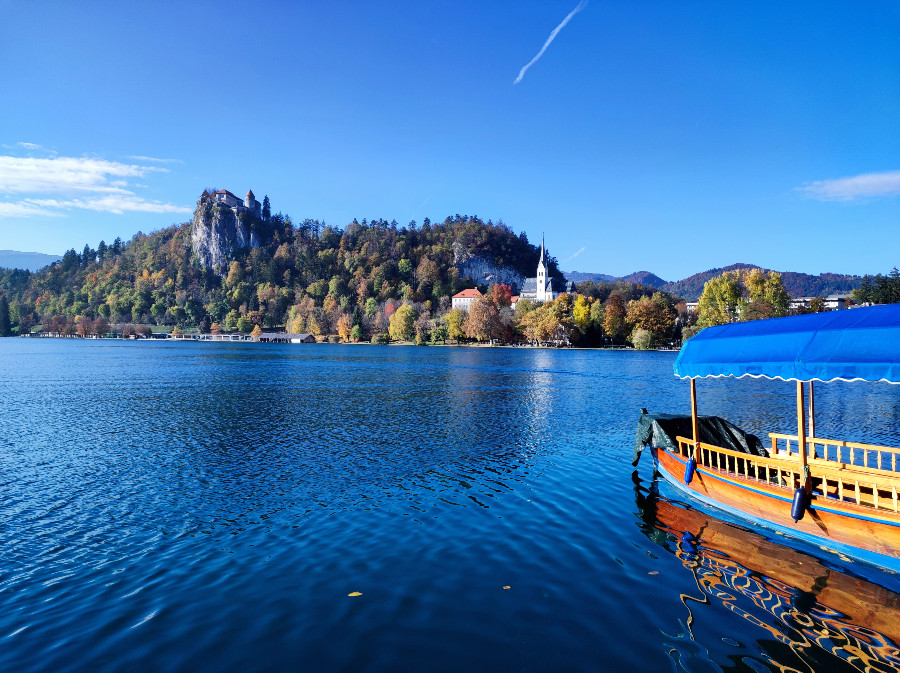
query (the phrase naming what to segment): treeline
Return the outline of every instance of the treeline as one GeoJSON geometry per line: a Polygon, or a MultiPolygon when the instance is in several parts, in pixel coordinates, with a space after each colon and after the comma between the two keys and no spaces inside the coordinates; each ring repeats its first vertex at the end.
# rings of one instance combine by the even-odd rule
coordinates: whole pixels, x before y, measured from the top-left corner
{"type": "Polygon", "coordinates": [[[589,293],[564,293],[554,300],[541,303],[521,298],[515,308],[511,307],[511,287],[500,284],[492,285],[489,292],[474,300],[467,311],[452,309],[440,315],[434,315],[423,306],[407,303],[398,306],[389,301],[382,310],[373,303],[362,318],[362,326],[358,331],[349,317],[338,329],[339,338],[356,342],[371,333],[373,343],[384,343],[392,340],[413,341],[419,344],[471,341],[566,346],[602,346],[631,345],[642,349],[677,345],[682,328],[690,320],[685,304],[651,288],[628,283],[590,283],[589,293]]]}
{"type": "Polygon", "coordinates": [[[900,272],[895,266],[886,276],[879,274],[873,277],[869,275],[864,276],[859,288],[855,289],[851,294],[853,300],[859,303],[885,304],[892,303],[900,303],[900,272]]]}
{"type": "MultiPolygon", "coordinates": [[[[502,223],[456,214],[436,224],[427,219],[404,226],[381,219],[350,222],[343,230],[311,219],[294,224],[289,216],[268,214],[255,230],[263,235],[260,247],[240,251],[226,268],[203,268],[192,253],[190,222],[149,234],[137,233],[131,241],[67,251],[60,261],[37,272],[0,270],[0,295],[7,302],[11,325],[23,334],[39,324],[48,335],[91,336],[106,334],[112,325],[159,325],[210,332],[250,332],[255,329],[278,329],[355,341],[407,339],[423,343],[465,339],[588,345],[624,344],[636,335],[641,346],[677,341],[681,317],[673,297],[634,283],[582,283],[577,293],[540,306],[523,300],[516,312],[509,305],[511,289],[505,286],[479,288],[487,295],[469,315],[451,312],[451,295],[473,284],[461,277],[455,262],[459,254],[483,257],[498,266],[510,267],[524,276],[534,276],[540,249],[502,223]],[[652,324],[637,314],[649,303],[665,315],[652,324]]],[[[551,276],[563,280],[554,257],[547,256],[551,276]]]]}
{"type": "MultiPolygon", "coordinates": [[[[191,253],[190,222],[146,235],[139,232],[130,242],[87,246],[80,253],[70,249],[59,262],[37,272],[0,270],[0,292],[7,296],[13,323],[23,332],[52,316],[104,318],[110,321],[185,326],[218,323],[229,331],[257,324],[265,328],[281,327],[310,304],[332,317],[336,307],[345,312],[364,307],[370,298],[382,304],[390,299],[429,305],[429,311],[441,310],[453,294],[468,286],[454,265],[454,247],[485,258],[498,265],[511,267],[524,275],[534,275],[539,253],[523,233],[516,236],[506,225],[463,215],[452,216],[437,224],[426,220],[403,227],[383,219],[354,221],[341,230],[310,219],[296,224],[280,213],[271,216],[261,228],[266,234],[261,247],[242,251],[226,270],[202,268],[191,253]]],[[[555,259],[550,259],[551,274],[561,278],[555,259]]],[[[334,321],[319,325],[326,334],[334,329],[334,321]]]]}

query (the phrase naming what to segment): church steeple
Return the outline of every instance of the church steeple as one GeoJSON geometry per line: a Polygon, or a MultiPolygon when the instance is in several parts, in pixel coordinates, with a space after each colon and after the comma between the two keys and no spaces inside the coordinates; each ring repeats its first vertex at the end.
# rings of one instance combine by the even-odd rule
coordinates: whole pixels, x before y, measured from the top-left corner
{"type": "Polygon", "coordinates": [[[545,260],[545,252],[544,237],[542,233],[542,240],[539,263],[538,261],[536,284],[536,300],[542,302],[552,298],[552,292],[547,293],[548,269],[545,260]]]}

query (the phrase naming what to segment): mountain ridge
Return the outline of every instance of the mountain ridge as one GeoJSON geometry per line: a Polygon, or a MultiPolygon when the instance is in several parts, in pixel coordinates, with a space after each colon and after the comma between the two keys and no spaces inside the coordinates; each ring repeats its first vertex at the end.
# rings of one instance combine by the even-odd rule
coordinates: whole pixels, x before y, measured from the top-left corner
{"type": "Polygon", "coordinates": [[[17,269],[27,270],[33,272],[38,270],[61,259],[62,255],[54,255],[42,253],[10,250],[0,250],[0,268],[17,269]]]}
{"type": "MultiPolygon", "coordinates": [[[[648,271],[638,271],[626,276],[617,277],[607,274],[575,271],[563,272],[566,277],[577,282],[592,281],[637,283],[658,289],[683,298],[688,301],[696,301],[700,296],[707,281],[727,271],[743,269],[764,268],[754,264],[738,262],[727,266],[714,268],[694,274],[678,281],[667,281],[648,271]]],[[[847,292],[857,288],[862,281],[862,276],[826,272],[817,275],[791,271],[778,271],[782,276],[782,280],[786,290],[792,298],[807,296],[825,296],[836,293],[847,292]]]]}

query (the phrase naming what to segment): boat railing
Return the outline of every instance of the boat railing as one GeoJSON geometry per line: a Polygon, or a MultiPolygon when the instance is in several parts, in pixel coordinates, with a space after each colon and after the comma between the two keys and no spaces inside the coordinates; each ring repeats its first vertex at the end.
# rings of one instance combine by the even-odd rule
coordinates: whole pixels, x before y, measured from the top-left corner
{"type": "MultiPolygon", "coordinates": [[[[877,445],[815,437],[807,438],[808,456],[809,462],[832,462],[847,467],[860,467],[887,473],[897,473],[900,460],[900,449],[877,445]]],[[[785,455],[789,457],[798,455],[798,436],[778,433],[768,433],[772,443],[770,450],[773,455],[785,455]],[[784,451],[779,446],[779,440],[784,444],[784,451]]]]}
{"type": "MultiPolygon", "coordinates": [[[[813,494],[826,501],[835,500],[844,503],[854,503],[859,506],[898,513],[898,490],[900,486],[900,475],[890,471],[810,457],[810,477],[813,494]]],[[[698,465],[751,481],[772,485],[792,490],[800,487],[802,470],[797,451],[790,454],[783,452],[766,457],[731,450],[681,437],[677,437],[679,452],[685,459],[694,456],[698,465]]],[[[854,444],[853,448],[871,450],[873,445],[854,444]]],[[[897,451],[884,447],[873,447],[889,451],[897,451]]],[[[780,440],[790,436],[779,435],[780,440]]],[[[849,449],[849,443],[843,443],[849,449]]]]}

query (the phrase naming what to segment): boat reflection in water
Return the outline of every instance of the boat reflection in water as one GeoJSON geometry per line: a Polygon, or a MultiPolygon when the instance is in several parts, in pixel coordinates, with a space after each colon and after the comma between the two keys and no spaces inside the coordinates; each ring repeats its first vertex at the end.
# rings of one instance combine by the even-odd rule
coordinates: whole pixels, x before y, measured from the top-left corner
{"type": "Polygon", "coordinates": [[[691,641],[695,638],[692,606],[717,602],[768,635],[757,639],[760,650],[773,670],[827,670],[900,671],[900,594],[870,581],[838,570],[829,563],[801,551],[778,544],[757,533],[645,491],[635,475],[637,502],[647,535],[656,543],[674,552],[685,568],[693,574],[700,596],[682,594],[681,599],[687,609],[686,627],[691,641]]]}

